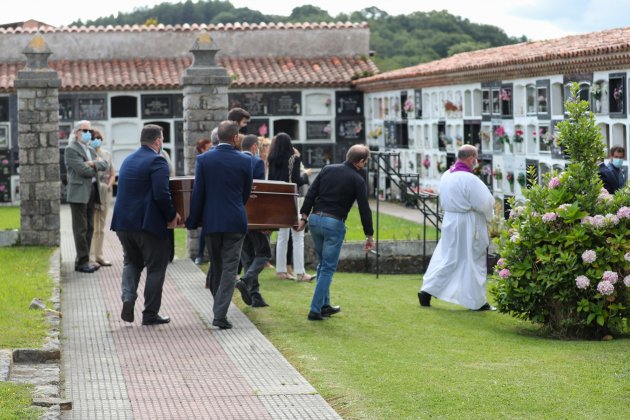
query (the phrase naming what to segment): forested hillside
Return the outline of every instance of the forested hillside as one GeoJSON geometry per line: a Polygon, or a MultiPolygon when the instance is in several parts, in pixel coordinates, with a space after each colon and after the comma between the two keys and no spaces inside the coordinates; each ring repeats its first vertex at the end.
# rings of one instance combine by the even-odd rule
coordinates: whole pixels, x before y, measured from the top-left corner
{"type": "Polygon", "coordinates": [[[200,0],[196,2],[189,0],[180,4],[163,3],[151,8],[139,8],[130,13],[121,13],[85,22],[77,21],[72,24],[98,25],[210,23],[313,22],[350,21],[357,22],[366,21],[370,24],[371,40],[371,48],[376,54],[373,59],[382,71],[409,66],[449,56],[461,52],[527,41],[524,36],[520,38],[508,37],[502,29],[494,26],[477,24],[444,11],[417,12],[407,15],[390,15],[374,6],[348,14],[333,16],[319,7],[307,5],[294,8],[290,16],[267,15],[261,12],[247,8],[236,8],[229,1],[213,0],[200,0]]]}

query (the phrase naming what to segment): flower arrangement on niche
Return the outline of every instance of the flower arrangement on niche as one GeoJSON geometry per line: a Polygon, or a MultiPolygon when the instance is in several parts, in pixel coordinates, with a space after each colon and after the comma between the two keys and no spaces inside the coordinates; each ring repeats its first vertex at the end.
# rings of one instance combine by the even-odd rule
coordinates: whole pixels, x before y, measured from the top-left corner
{"type": "Polygon", "coordinates": [[[511,99],[511,90],[507,89],[501,89],[500,93],[500,97],[501,101],[510,101],[511,99]]]}
{"type": "Polygon", "coordinates": [[[501,169],[497,166],[494,170],[493,173],[493,177],[497,180],[495,181],[500,182],[503,178],[503,174],[501,169]]]}
{"type": "Polygon", "coordinates": [[[406,99],[406,100],[403,105],[403,110],[407,113],[413,112],[414,106],[413,100],[412,102],[411,99],[406,99]]]}
{"type": "Polygon", "coordinates": [[[515,132],[513,139],[515,143],[522,143],[524,139],[524,134],[523,130],[519,129],[518,128],[515,132]]]}
{"type": "Polygon", "coordinates": [[[505,144],[509,144],[510,142],[509,136],[507,134],[503,125],[501,125],[496,128],[494,133],[497,137],[498,141],[505,144]]]}
{"type": "Polygon", "coordinates": [[[373,139],[378,139],[382,134],[382,130],[381,126],[376,126],[375,128],[368,133],[369,137],[373,139]]]}
{"type": "Polygon", "coordinates": [[[506,174],[506,179],[509,184],[512,185],[514,184],[514,180],[515,180],[514,176],[514,172],[510,171],[507,171],[506,174]]]}
{"type": "Polygon", "coordinates": [[[423,167],[427,170],[429,170],[431,163],[429,155],[426,155],[422,163],[423,167]]]}
{"type": "Polygon", "coordinates": [[[444,103],[444,107],[445,111],[450,112],[456,112],[461,111],[461,106],[456,104],[449,100],[445,100],[444,103]]]}
{"type": "Polygon", "coordinates": [[[486,130],[481,130],[480,132],[480,136],[483,141],[485,142],[489,142],[491,139],[491,135],[490,131],[486,130]]]}
{"type": "Polygon", "coordinates": [[[445,162],[439,161],[437,163],[437,168],[439,173],[443,173],[447,169],[446,164],[445,162]]]}
{"type": "Polygon", "coordinates": [[[330,123],[328,124],[322,128],[322,132],[327,135],[331,134],[332,128],[330,123]]]}
{"type": "Polygon", "coordinates": [[[526,183],[526,176],[524,172],[519,172],[517,176],[517,181],[521,188],[525,187],[526,183]]]}

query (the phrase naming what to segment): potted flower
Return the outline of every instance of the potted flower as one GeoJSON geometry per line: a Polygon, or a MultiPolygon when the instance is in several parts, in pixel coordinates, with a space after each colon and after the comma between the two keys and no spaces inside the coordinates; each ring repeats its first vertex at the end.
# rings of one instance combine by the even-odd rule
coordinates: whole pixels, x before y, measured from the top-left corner
{"type": "Polygon", "coordinates": [[[516,129],[513,137],[513,141],[515,145],[517,153],[518,152],[522,152],[522,144],[524,140],[524,131],[520,129],[516,129]]]}
{"type": "Polygon", "coordinates": [[[493,172],[493,176],[498,183],[503,180],[503,174],[500,168],[501,167],[496,167],[493,172]]]}
{"type": "Polygon", "coordinates": [[[500,125],[495,129],[494,133],[496,137],[497,141],[498,141],[503,144],[510,144],[510,139],[503,126],[504,125],[500,125]]]}
{"type": "Polygon", "coordinates": [[[510,171],[507,171],[506,174],[506,179],[509,185],[511,190],[513,189],[515,177],[514,176],[514,172],[510,171]]]}
{"type": "Polygon", "coordinates": [[[623,95],[623,88],[620,84],[619,86],[615,87],[613,91],[613,97],[617,104],[617,107],[620,108],[622,107],[623,95]]]}
{"type": "Polygon", "coordinates": [[[403,105],[403,109],[406,114],[407,112],[407,114],[412,112],[414,108],[414,104],[412,100],[407,98],[403,105]]]}
{"type": "Polygon", "coordinates": [[[519,172],[517,176],[517,181],[521,188],[524,188],[526,184],[526,176],[524,172],[519,172]]]}

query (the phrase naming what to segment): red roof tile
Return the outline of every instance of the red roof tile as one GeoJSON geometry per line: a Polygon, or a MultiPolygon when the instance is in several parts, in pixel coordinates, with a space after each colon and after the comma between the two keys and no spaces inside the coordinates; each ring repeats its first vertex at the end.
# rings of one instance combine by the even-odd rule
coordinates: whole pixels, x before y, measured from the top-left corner
{"type": "Polygon", "coordinates": [[[39,31],[44,34],[48,33],[65,32],[136,32],[169,31],[195,32],[200,30],[215,31],[253,31],[258,30],[281,29],[291,30],[296,29],[336,29],[369,28],[366,22],[357,23],[349,22],[323,22],[319,23],[261,23],[257,24],[239,23],[217,24],[186,24],[168,25],[160,24],[156,26],[137,25],[79,26],[75,26],[61,27],[57,28],[43,24],[38,27],[18,27],[0,28],[0,34],[7,33],[35,33],[39,31]]]}
{"type": "MultiPolygon", "coordinates": [[[[301,88],[349,86],[353,78],[366,72],[375,73],[379,71],[370,59],[359,57],[331,57],[309,58],[274,57],[232,58],[224,56],[218,59],[218,64],[225,67],[232,79],[231,88],[301,88]]],[[[186,57],[108,60],[50,61],[49,65],[59,73],[62,91],[177,89],[181,88],[181,77],[186,69],[191,65],[191,57],[186,57]]],[[[12,92],[17,71],[24,67],[24,63],[0,63],[0,92],[12,92]]]]}
{"type": "Polygon", "coordinates": [[[626,67],[630,64],[630,27],[591,33],[548,40],[523,43],[457,54],[447,58],[387,72],[354,81],[355,85],[364,90],[386,90],[395,84],[397,88],[408,86],[435,86],[450,84],[523,77],[531,77],[554,74],[598,71],[626,67]]]}

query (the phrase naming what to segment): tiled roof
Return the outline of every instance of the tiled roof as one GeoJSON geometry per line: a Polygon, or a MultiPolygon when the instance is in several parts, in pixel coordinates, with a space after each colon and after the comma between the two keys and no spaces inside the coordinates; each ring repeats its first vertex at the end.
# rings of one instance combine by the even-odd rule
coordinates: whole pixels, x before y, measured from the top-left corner
{"type": "MultiPolygon", "coordinates": [[[[232,58],[223,56],[217,60],[219,65],[225,66],[232,80],[231,88],[301,88],[350,86],[352,79],[358,74],[377,73],[378,69],[369,58],[357,57],[326,57],[305,59],[288,57],[278,58],[261,57],[255,58],[232,58]]],[[[57,71],[61,80],[61,91],[123,90],[176,89],[181,87],[181,77],[192,61],[190,56],[182,57],[114,60],[50,61],[49,66],[57,71]]],[[[11,92],[17,72],[24,67],[24,63],[0,63],[0,92],[11,92]]]]}
{"type": "Polygon", "coordinates": [[[523,43],[457,54],[447,58],[387,72],[358,80],[354,82],[360,89],[368,91],[386,90],[394,88],[434,86],[525,77],[533,77],[554,74],[574,74],[580,72],[588,72],[627,67],[630,63],[630,27],[547,40],[523,43]]]}
{"type": "Polygon", "coordinates": [[[292,30],[299,29],[303,30],[316,29],[338,29],[369,28],[366,22],[357,23],[349,22],[323,22],[319,23],[261,23],[257,24],[241,23],[215,24],[186,24],[168,25],[160,24],[156,26],[137,25],[79,26],[54,27],[43,24],[41,27],[18,27],[0,28],[0,34],[35,33],[39,31],[43,34],[49,33],[70,32],[91,32],[95,33],[102,32],[159,32],[163,31],[168,32],[195,32],[200,30],[215,31],[245,31],[268,30],[272,29],[281,30],[292,30]]]}

